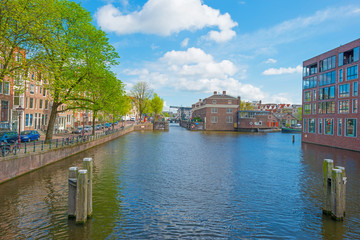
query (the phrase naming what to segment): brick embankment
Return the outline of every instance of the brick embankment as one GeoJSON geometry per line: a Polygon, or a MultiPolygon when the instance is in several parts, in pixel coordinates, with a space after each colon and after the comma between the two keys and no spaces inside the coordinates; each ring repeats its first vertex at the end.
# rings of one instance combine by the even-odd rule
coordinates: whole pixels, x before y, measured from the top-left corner
{"type": "Polygon", "coordinates": [[[134,131],[134,127],[133,125],[121,130],[115,132],[111,134],[94,137],[83,143],[77,142],[73,143],[70,145],[62,146],[58,148],[49,149],[48,145],[43,151],[38,151],[18,154],[0,158],[0,184],[11,179],[27,173],[45,166],[75,154],[79,153],[88,149],[104,143],[115,139],[130,132],[134,131]]]}

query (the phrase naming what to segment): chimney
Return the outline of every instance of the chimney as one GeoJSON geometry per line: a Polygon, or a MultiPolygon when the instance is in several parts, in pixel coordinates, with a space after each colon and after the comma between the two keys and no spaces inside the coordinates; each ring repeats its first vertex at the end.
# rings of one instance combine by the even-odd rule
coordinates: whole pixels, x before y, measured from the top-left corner
{"type": "Polygon", "coordinates": [[[214,91],[214,95],[217,95],[217,91],[214,91]]]}
{"type": "Polygon", "coordinates": [[[201,102],[201,99],[199,99],[199,102],[201,102]]]}
{"type": "Polygon", "coordinates": [[[226,91],[223,91],[223,95],[226,95],[226,91]]]}

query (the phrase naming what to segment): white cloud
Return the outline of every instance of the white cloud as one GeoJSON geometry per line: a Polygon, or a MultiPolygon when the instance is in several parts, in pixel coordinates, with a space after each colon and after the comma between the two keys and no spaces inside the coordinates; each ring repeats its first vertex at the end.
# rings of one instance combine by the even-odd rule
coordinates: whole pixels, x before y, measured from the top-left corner
{"type": "Polygon", "coordinates": [[[277,62],[277,60],[272,58],[270,58],[266,60],[265,63],[269,64],[273,64],[277,62]]]}
{"type": "Polygon", "coordinates": [[[187,47],[189,42],[189,38],[185,38],[181,43],[182,48],[183,47],[187,47]]]}
{"type": "Polygon", "coordinates": [[[185,51],[171,51],[164,54],[156,63],[150,64],[144,69],[140,70],[127,70],[123,72],[128,75],[134,76],[134,73],[139,73],[136,80],[142,79],[146,79],[150,84],[158,89],[162,87],[172,88],[179,91],[191,91],[207,93],[211,94],[215,90],[225,90],[234,97],[239,95],[243,98],[254,100],[262,99],[265,96],[261,89],[250,84],[245,84],[239,81],[246,73],[246,67],[242,66],[236,66],[231,61],[227,60],[215,61],[212,55],[206,53],[202,50],[197,48],[190,48],[185,51]]]}
{"type": "Polygon", "coordinates": [[[270,68],[266,70],[261,74],[266,75],[276,75],[289,74],[298,73],[302,73],[302,66],[300,65],[296,66],[298,67],[292,68],[293,67],[284,68],[282,67],[277,69],[275,68],[270,68]]]}
{"type": "Polygon", "coordinates": [[[232,38],[237,34],[231,29],[238,25],[238,24],[232,20],[228,13],[220,14],[220,11],[203,4],[201,0],[148,0],[140,11],[135,11],[129,14],[125,15],[111,4],[106,5],[98,9],[95,15],[99,26],[106,31],[116,32],[118,34],[129,34],[136,33],[155,34],[163,36],[168,36],[174,33],[186,30],[192,31],[202,29],[206,27],[218,27],[219,31],[210,31],[207,37],[211,40],[218,42],[225,42],[232,38]]]}

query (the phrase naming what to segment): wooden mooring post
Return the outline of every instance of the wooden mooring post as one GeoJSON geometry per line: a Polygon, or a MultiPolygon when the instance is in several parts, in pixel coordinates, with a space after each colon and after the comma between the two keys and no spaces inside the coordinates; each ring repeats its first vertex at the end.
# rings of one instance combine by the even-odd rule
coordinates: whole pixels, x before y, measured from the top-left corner
{"type": "Polygon", "coordinates": [[[83,161],[83,165],[84,169],[86,169],[88,173],[88,181],[87,198],[87,216],[90,217],[91,217],[92,213],[92,187],[93,169],[93,163],[92,158],[84,158],[83,161]]]}
{"type": "Polygon", "coordinates": [[[333,219],[338,220],[343,220],[345,215],[346,183],[347,179],[346,178],[345,168],[338,166],[334,168],[333,160],[329,159],[324,159],[323,166],[323,192],[324,196],[323,205],[323,214],[330,215],[333,219]]]}
{"type": "Polygon", "coordinates": [[[76,215],[76,198],[77,184],[77,180],[78,168],[76,167],[71,167],[69,168],[68,185],[68,217],[70,218],[74,218],[76,215]]]}
{"type": "Polygon", "coordinates": [[[88,177],[88,171],[86,170],[79,170],[78,173],[77,184],[76,205],[76,223],[86,223],[87,219],[87,207],[88,177]]]}

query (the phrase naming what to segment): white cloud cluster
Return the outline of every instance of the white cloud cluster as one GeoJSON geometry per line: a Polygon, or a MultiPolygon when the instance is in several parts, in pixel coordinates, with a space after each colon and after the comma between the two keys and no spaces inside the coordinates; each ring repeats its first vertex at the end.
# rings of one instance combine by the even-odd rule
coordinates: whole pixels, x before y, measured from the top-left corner
{"type": "Polygon", "coordinates": [[[203,4],[201,0],[148,0],[140,11],[135,11],[126,15],[122,13],[119,9],[110,4],[104,6],[99,8],[95,16],[98,24],[103,30],[115,32],[118,34],[128,34],[137,33],[154,34],[166,36],[186,30],[192,31],[202,29],[206,27],[218,27],[219,31],[211,30],[206,37],[217,42],[225,42],[232,38],[237,34],[231,29],[238,25],[238,24],[232,20],[228,13],[220,14],[220,11],[203,4]]]}
{"type": "Polygon", "coordinates": [[[276,63],[278,61],[276,59],[270,58],[266,60],[265,63],[270,64],[276,63]]]}
{"type": "Polygon", "coordinates": [[[298,73],[302,73],[302,67],[303,66],[299,65],[294,68],[291,67],[285,68],[282,67],[277,69],[275,68],[270,68],[266,70],[261,74],[266,75],[276,75],[289,74],[298,73]]]}
{"type": "Polygon", "coordinates": [[[190,48],[185,51],[170,51],[164,54],[156,63],[149,65],[146,69],[136,70],[128,70],[124,71],[125,74],[133,76],[137,74],[137,80],[145,79],[154,87],[158,89],[164,87],[182,91],[194,91],[206,93],[211,93],[215,90],[225,90],[230,94],[235,96],[239,95],[244,99],[255,100],[262,99],[264,95],[261,89],[250,84],[241,83],[237,78],[241,79],[246,72],[246,67],[237,67],[230,60],[215,61],[212,55],[206,53],[202,50],[197,48],[190,48]]]}

